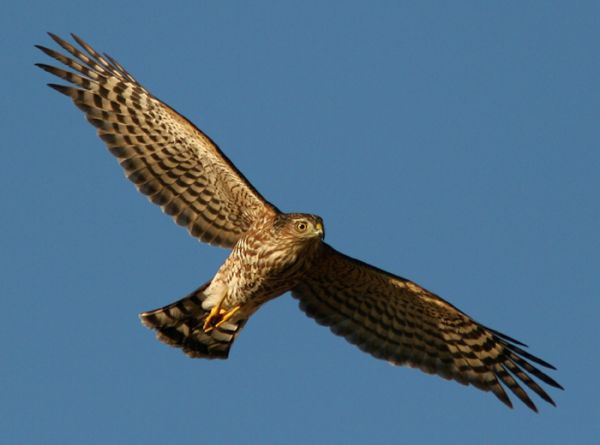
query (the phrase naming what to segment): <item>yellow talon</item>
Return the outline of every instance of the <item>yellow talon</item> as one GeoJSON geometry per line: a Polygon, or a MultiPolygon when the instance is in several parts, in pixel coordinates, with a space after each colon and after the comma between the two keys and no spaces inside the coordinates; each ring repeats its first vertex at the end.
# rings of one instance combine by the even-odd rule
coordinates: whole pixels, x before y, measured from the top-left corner
{"type": "Polygon", "coordinates": [[[215,327],[219,327],[220,326],[231,318],[240,308],[240,306],[239,305],[230,309],[229,311],[225,312],[221,320],[216,323],[215,327]]]}
{"type": "Polygon", "coordinates": [[[232,308],[228,311],[221,308],[220,303],[212,308],[210,312],[206,318],[203,325],[203,330],[207,333],[215,328],[220,326],[228,320],[240,309],[239,305],[232,308]]]}

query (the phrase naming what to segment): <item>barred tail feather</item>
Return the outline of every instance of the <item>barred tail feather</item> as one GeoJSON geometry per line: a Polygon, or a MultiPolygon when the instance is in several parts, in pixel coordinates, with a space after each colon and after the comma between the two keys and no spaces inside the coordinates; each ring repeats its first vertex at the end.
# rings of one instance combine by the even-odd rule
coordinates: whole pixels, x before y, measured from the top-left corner
{"type": "Polygon", "coordinates": [[[204,291],[209,284],[208,282],[184,298],[162,308],[140,313],[140,319],[146,327],[157,331],[157,339],[169,345],[180,348],[189,356],[195,358],[224,359],[228,357],[232,343],[245,324],[247,320],[230,320],[207,333],[203,329],[204,320],[210,312],[202,308],[202,303],[205,298],[204,291]]]}

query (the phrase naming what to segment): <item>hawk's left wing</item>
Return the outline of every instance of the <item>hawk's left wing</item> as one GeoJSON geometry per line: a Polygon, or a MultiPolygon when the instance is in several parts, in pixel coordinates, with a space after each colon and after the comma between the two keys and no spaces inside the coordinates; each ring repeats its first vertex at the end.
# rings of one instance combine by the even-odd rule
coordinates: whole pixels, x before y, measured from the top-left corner
{"type": "Polygon", "coordinates": [[[83,51],[54,35],[50,35],[70,56],[39,46],[43,52],[73,71],[40,63],[37,66],[72,84],[71,86],[49,84],[56,90],[70,97],[85,114],[89,122],[93,124],[113,155],[117,157],[127,176],[137,188],[195,237],[207,242],[225,247],[232,247],[253,222],[279,211],[264,199],[227,158],[210,138],[170,107],[153,96],[118,63],[108,55],[102,56],[77,36],[73,35],[83,51]]]}
{"type": "Polygon", "coordinates": [[[537,411],[535,405],[514,377],[516,377],[544,400],[554,405],[553,399],[529,376],[535,377],[553,387],[562,388],[557,382],[529,362],[553,369],[551,365],[523,350],[523,344],[507,336],[483,326],[447,302],[412,282],[383,271],[339,253],[327,245],[323,245],[321,256],[315,261],[315,265],[299,285],[292,290],[292,295],[300,300],[300,306],[308,315],[371,355],[398,365],[407,365],[487,391],[491,391],[508,406],[512,405],[500,382],[506,386],[532,410],[537,411]]]}

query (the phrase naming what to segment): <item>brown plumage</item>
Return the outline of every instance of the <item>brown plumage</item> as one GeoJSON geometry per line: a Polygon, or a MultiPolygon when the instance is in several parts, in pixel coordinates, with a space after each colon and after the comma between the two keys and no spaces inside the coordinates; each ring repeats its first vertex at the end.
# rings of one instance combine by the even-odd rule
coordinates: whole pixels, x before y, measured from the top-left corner
{"type": "Polygon", "coordinates": [[[181,300],[159,309],[141,314],[142,323],[156,331],[160,341],[180,348],[191,357],[227,358],[232,344],[250,316],[267,301],[289,291],[300,300],[300,306],[307,314],[371,355],[398,365],[407,365],[494,393],[505,404],[512,406],[502,384],[532,409],[537,410],[522,385],[530,389],[550,404],[555,404],[549,395],[533,380],[532,376],[555,388],[562,387],[533,364],[553,369],[551,365],[523,350],[522,343],[478,323],[454,306],[416,284],[339,253],[323,241],[324,232],[322,220],[316,215],[283,213],[261,196],[209,138],[181,115],[153,96],[110,56],[102,56],[78,37],[72,36],[82,49],[49,34],[70,56],[39,46],[44,53],[65,65],[73,71],[44,64],[39,67],[73,85],[69,86],[50,84],[52,88],[70,97],[85,114],[136,187],[193,236],[203,241],[232,249],[231,254],[211,280],[181,300]]]}

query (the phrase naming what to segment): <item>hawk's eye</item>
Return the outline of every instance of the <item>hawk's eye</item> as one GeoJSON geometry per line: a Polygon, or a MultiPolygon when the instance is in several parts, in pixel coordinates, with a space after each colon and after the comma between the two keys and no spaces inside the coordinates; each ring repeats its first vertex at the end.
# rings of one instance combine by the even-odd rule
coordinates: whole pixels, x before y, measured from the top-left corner
{"type": "Polygon", "coordinates": [[[296,229],[300,232],[304,232],[308,228],[308,224],[304,221],[300,221],[296,223],[296,229]]]}

